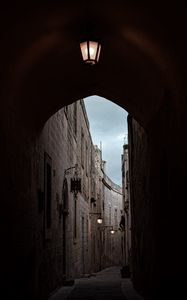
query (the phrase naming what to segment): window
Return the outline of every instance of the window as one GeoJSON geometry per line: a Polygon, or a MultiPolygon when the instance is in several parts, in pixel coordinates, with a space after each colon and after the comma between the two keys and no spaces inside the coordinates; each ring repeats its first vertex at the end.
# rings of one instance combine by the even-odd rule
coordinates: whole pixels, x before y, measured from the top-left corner
{"type": "Polygon", "coordinates": [[[44,204],[45,208],[44,213],[45,227],[46,231],[51,228],[52,220],[52,162],[50,157],[46,152],[44,155],[44,204]]]}
{"type": "Polygon", "coordinates": [[[77,135],[77,102],[74,103],[73,118],[73,122],[74,130],[74,134],[77,135]]]}
{"type": "Polygon", "coordinates": [[[83,169],[84,167],[84,135],[83,130],[82,128],[81,135],[81,162],[83,169]]]}
{"type": "Polygon", "coordinates": [[[74,221],[73,231],[74,235],[73,233],[74,236],[75,241],[77,237],[77,197],[74,197],[74,218],[73,222],[74,221]]]}
{"type": "Polygon", "coordinates": [[[88,156],[88,145],[86,141],[86,174],[88,177],[88,163],[89,165],[88,161],[89,157],[88,156]]]}
{"type": "Polygon", "coordinates": [[[116,227],[118,223],[117,218],[117,208],[115,208],[114,213],[114,223],[116,227]]]}
{"type": "Polygon", "coordinates": [[[111,206],[109,206],[109,225],[111,225],[111,206]]]}

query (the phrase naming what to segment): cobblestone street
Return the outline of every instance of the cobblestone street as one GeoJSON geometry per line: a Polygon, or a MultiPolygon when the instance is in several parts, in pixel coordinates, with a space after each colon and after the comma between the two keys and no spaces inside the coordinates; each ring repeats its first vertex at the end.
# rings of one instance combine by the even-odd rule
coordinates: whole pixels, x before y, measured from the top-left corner
{"type": "Polygon", "coordinates": [[[120,300],[143,300],[143,298],[138,295],[132,286],[131,279],[121,278],[120,273],[120,267],[112,267],[103,270],[97,273],[90,277],[86,278],[76,279],[74,286],[60,288],[55,294],[51,296],[48,300],[97,300],[111,299],[120,300]]]}

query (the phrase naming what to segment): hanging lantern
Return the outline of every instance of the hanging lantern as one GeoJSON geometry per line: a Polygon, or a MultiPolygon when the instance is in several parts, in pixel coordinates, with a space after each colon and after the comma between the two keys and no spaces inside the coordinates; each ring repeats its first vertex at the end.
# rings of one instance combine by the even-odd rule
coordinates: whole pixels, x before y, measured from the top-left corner
{"type": "Polygon", "coordinates": [[[76,196],[79,191],[81,194],[81,179],[79,178],[71,178],[71,192],[75,194],[76,196]]]}
{"type": "Polygon", "coordinates": [[[98,215],[97,219],[97,223],[100,224],[102,224],[103,220],[102,221],[101,213],[97,212],[90,212],[89,214],[90,216],[94,215],[98,215]]]}
{"type": "Polygon", "coordinates": [[[97,41],[83,41],[85,42],[81,42],[80,45],[82,56],[84,62],[91,65],[95,65],[99,60],[100,53],[101,49],[101,44],[97,41]]]}

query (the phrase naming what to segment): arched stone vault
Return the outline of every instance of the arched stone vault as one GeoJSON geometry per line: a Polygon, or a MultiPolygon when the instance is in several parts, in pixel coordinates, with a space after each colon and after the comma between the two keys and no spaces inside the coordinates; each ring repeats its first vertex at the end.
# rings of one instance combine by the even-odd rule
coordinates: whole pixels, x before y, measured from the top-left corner
{"type": "MultiPolygon", "coordinates": [[[[5,70],[5,96],[14,107],[23,114],[25,110],[31,112],[26,114],[27,121],[37,123],[39,126],[61,107],[74,101],[92,94],[97,94],[112,100],[123,107],[144,126],[149,123],[162,104],[166,90],[170,90],[170,94],[176,98],[176,86],[177,68],[175,58],[168,45],[168,34],[173,28],[172,18],[165,18],[166,7],[148,7],[141,5],[132,5],[119,1],[115,6],[106,2],[90,5],[83,1],[70,1],[66,4],[51,4],[44,7],[32,4],[30,9],[23,7],[15,6],[15,10],[6,11],[9,22],[5,23],[6,30],[4,34],[6,39],[1,50],[5,50],[3,58],[5,70]],[[88,23],[92,24],[96,33],[102,41],[102,49],[100,63],[94,68],[89,68],[82,64],[79,43],[82,32],[88,23]]],[[[177,13],[170,8],[170,15],[177,13]]]]}

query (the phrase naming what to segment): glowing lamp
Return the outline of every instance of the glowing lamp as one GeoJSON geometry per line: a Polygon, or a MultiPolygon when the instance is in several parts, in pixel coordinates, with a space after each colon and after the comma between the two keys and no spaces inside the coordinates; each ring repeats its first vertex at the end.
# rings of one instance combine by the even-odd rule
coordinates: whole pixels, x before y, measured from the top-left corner
{"type": "Polygon", "coordinates": [[[98,224],[102,224],[102,218],[98,218],[97,221],[98,224]]]}
{"type": "Polygon", "coordinates": [[[83,41],[85,42],[81,42],[80,45],[83,60],[86,64],[95,65],[97,62],[98,64],[101,48],[101,44],[99,42],[95,41],[83,41]]]}
{"type": "Polygon", "coordinates": [[[97,221],[98,224],[102,224],[103,222],[104,221],[100,218],[98,218],[97,221]]]}

